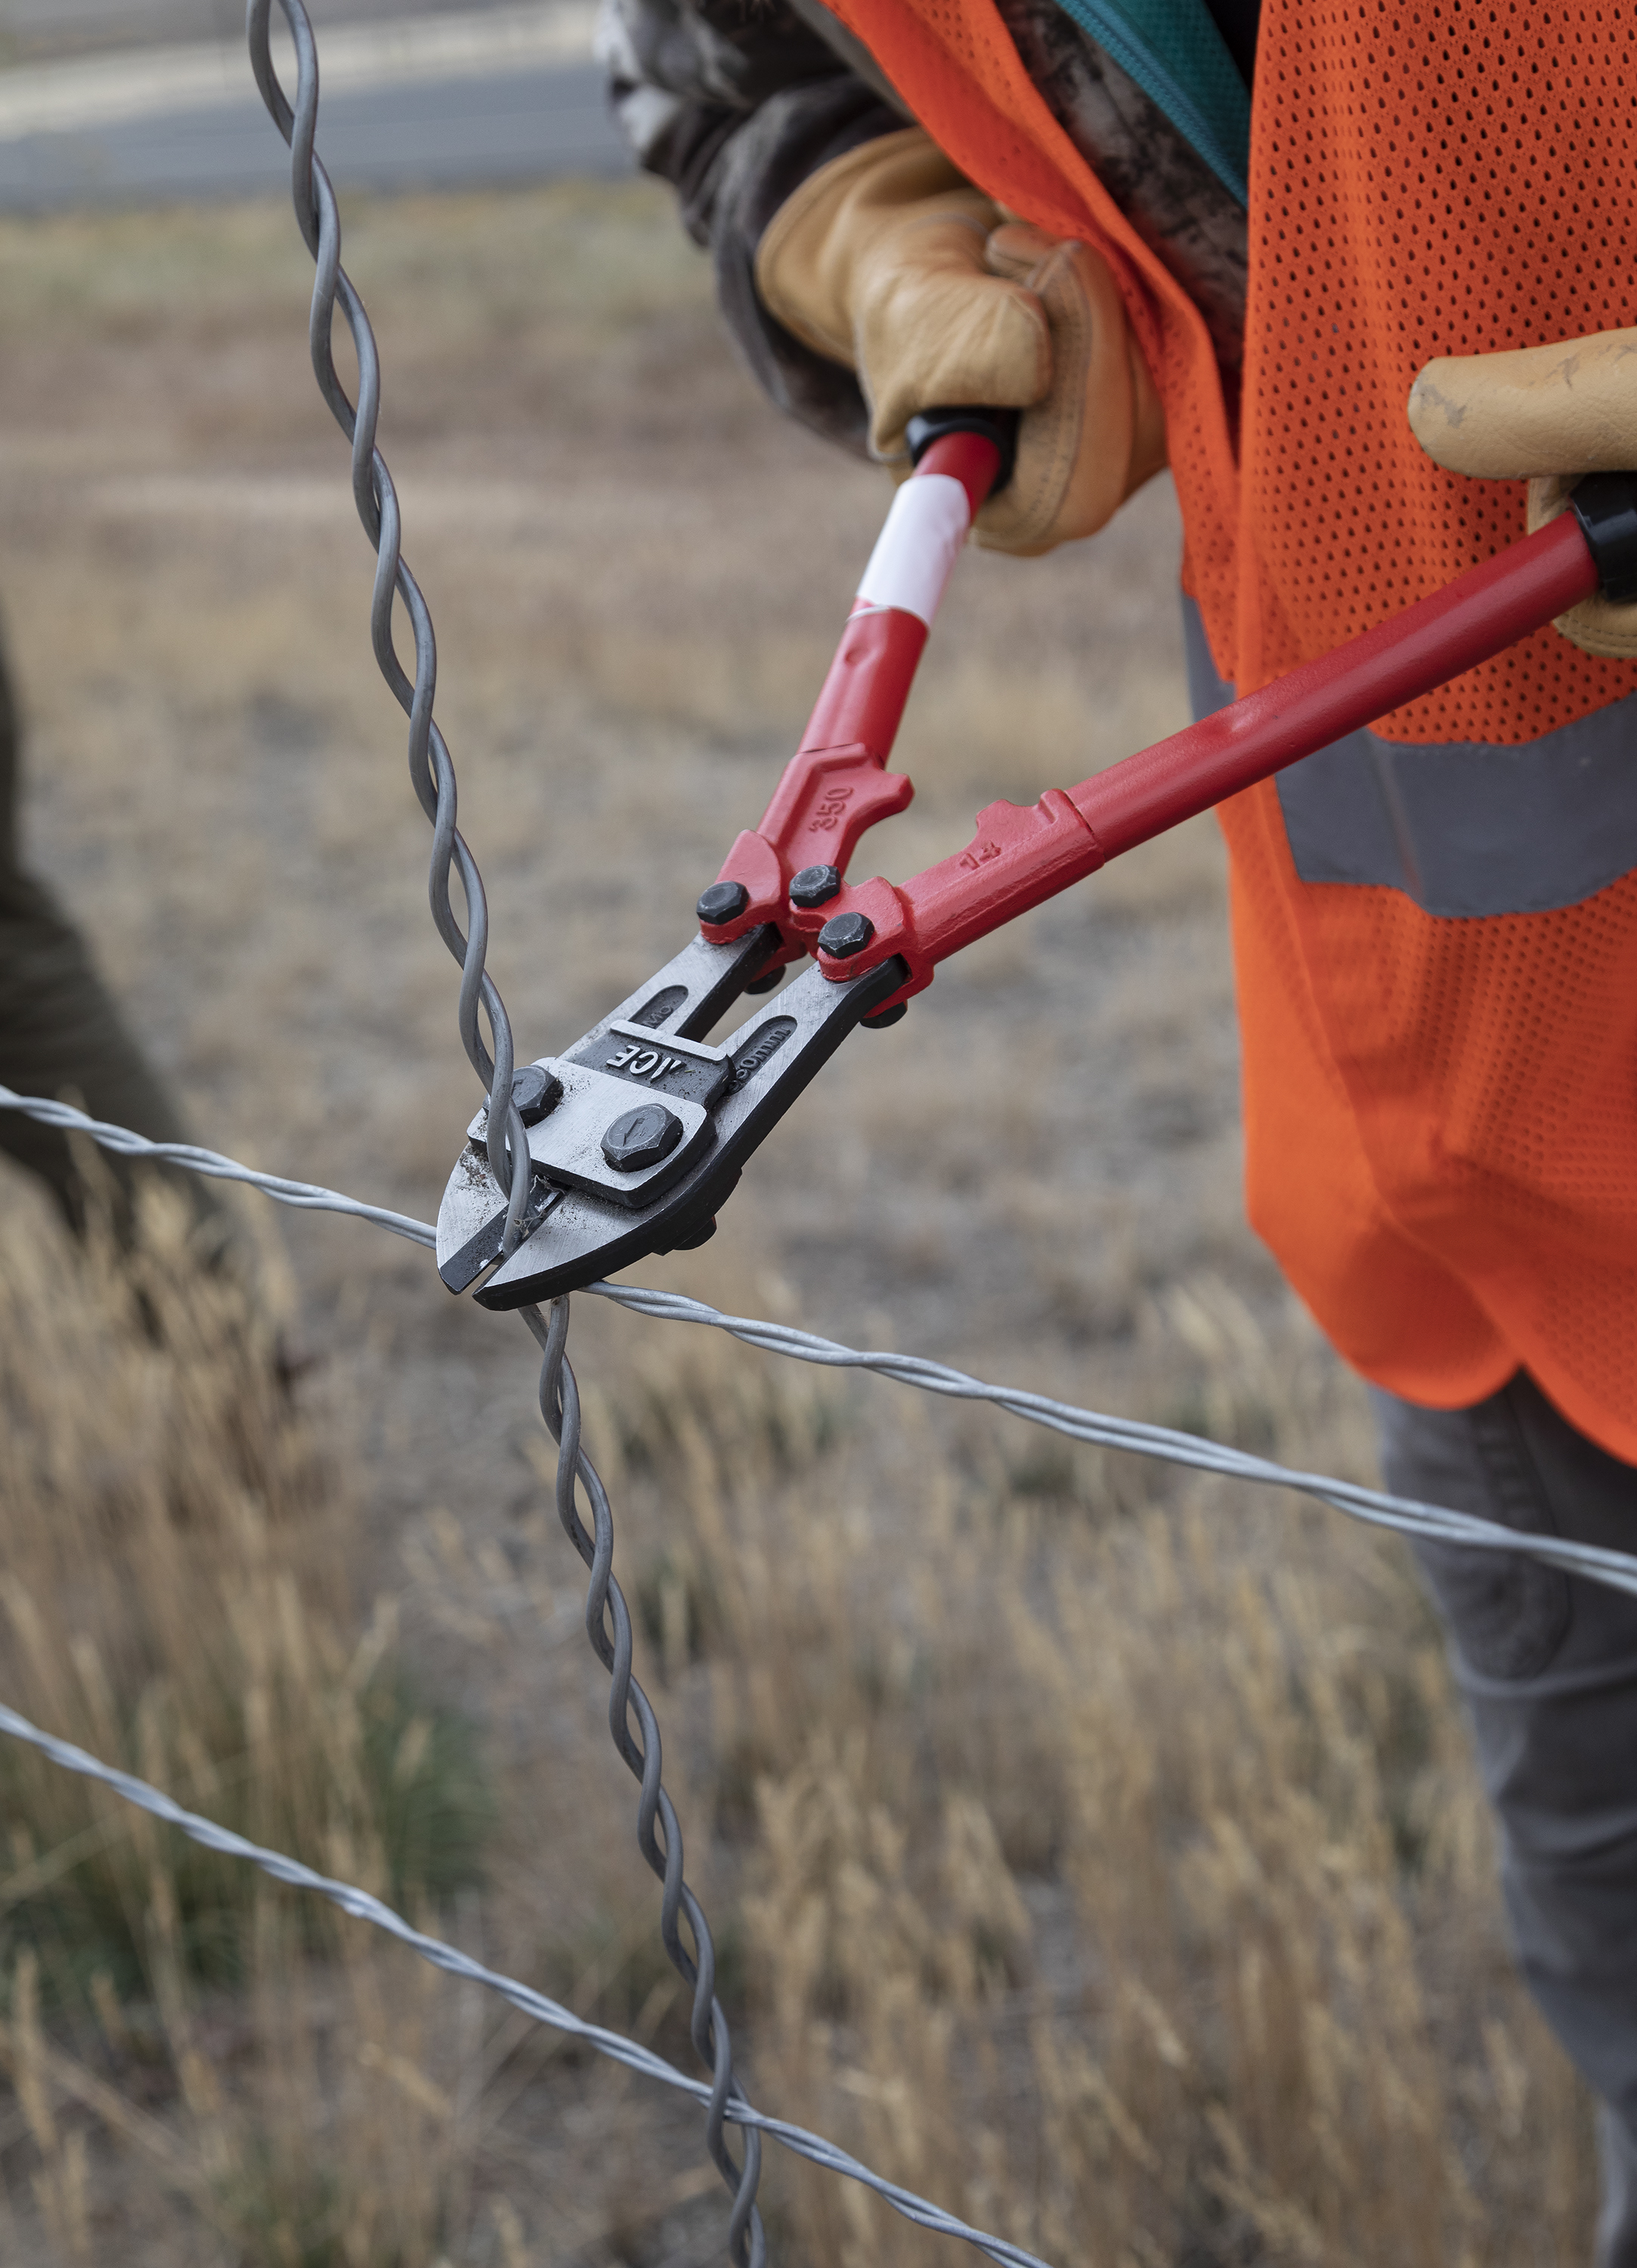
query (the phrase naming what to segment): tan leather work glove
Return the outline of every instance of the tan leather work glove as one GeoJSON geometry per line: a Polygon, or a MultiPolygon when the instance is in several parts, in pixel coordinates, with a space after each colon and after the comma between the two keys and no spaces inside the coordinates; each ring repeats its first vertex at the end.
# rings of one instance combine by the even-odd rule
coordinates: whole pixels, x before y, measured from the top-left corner
{"type": "MultiPolygon", "coordinates": [[[[1637,328],[1533,348],[1431,361],[1419,374],[1408,400],[1409,422],[1422,447],[1444,468],[1477,478],[1529,479],[1527,524],[1531,532],[1564,511],[1576,480],[1589,472],[1637,469],[1637,328]]],[[[1611,659],[1637,657],[1637,604],[1616,604],[1597,595],[1558,619],[1554,627],[1586,652],[1611,659]]]]}
{"type": "Polygon", "coordinates": [[[1105,263],[1085,245],[1058,241],[1014,221],[959,174],[921,128],[874,140],[820,168],[777,211],[758,247],[756,284],[767,309],[809,348],[856,372],[870,410],[871,450],[900,476],[910,469],[904,429],[917,410],[980,405],[1022,409],[1016,472],[1005,490],[984,507],[976,523],[977,540],[989,548],[1029,556],[1102,527],[1122,500],[1165,462],[1164,421],[1156,391],[1128,330],[1119,295],[1105,263]]]}

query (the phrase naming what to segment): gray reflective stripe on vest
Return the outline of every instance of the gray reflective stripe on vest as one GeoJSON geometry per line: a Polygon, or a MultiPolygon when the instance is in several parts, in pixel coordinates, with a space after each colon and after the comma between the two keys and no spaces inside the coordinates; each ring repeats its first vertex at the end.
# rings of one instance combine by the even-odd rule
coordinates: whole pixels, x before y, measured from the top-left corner
{"type": "MultiPolygon", "coordinates": [[[[1637,867],[1637,695],[1519,746],[1393,744],[1366,730],[1350,735],[1277,776],[1277,790],[1297,874],[1305,882],[1393,887],[1435,917],[1479,917],[1548,910],[1582,902],[1637,867]]],[[[1212,712],[1233,699],[1233,688],[1216,674],[1196,605],[1184,599],[1190,695],[1196,717],[1212,712]]]]}

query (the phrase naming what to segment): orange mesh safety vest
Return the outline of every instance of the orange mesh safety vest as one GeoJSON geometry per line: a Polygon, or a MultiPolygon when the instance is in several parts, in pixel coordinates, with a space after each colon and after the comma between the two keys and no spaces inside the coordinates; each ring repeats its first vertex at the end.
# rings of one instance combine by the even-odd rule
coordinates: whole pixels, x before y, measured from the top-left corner
{"type": "MultiPolygon", "coordinates": [[[[1637,316],[1631,222],[1637,208],[1637,24],[1609,6],[1386,4],[1386,0],[1264,0],[1252,130],[1251,260],[1241,465],[1237,464],[1209,342],[1196,310],[1121,217],[1025,75],[993,0],[827,0],[865,42],[939,145],[993,197],[1052,233],[1090,240],[1110,261],[1164,401],[1186,539],[1186,567],[1221,672],[1245,691],[1374,622],[1524,532],[1522,484],[1464,482],[1433,468],[1410,436],[1403,404],[1422,363],[1629,325],[1637,316]]],[[[1523,1364],[1571,1420],[1619,1456],[1637,1462],[1637,873],[1554,911],[1440,918],[1396,888],[1300,880],[1273,782],[1224,805],[1244,1050],[1250,1216],[1337,1347],[1369,1379],[1418,1403],[1449,1408],[1482,1398],[1523,1364]]],[[[1378,726],[1391,742],[1523,744],[1637,690],[1637,664],[1595,660],[1548,630],[1378,726]]]]}

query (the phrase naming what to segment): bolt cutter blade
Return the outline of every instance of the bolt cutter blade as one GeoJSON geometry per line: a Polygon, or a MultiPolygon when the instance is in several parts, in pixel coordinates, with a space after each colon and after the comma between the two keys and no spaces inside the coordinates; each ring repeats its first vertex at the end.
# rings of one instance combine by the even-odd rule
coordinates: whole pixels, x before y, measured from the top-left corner
{"type": "MultiPolygon", "coordinates": [[[[697,938],[659,972],[649,978],[576,1045],[576,1055],[599,1042],[617,1021],[645,1031],[664,1028],[675,1039],[692,1040],[713,1026],[749,983],[756,979],[777,942],[776,932],[764,927],[720,946],[697,938]]],[[[506,1203],[486,1164],[487,1109],[480,1111],[468,1129],[468,1143],[447,1185],[438,1216],[437,1256],[440,1275],[451,1292],[462,1292],[500,1256],[506,1203]]],[[[554,1113],[562,1093],[562,1082],[552,1076],[549,1058],[522,1068],[514,1082],[514,1096],[521,1101],[518,1081],[525,1082],[535,1108],[525,1108],[525,1123],[538,1124],[554,1113]],[[533,1071],[547,1074],[542,1079],[528,1079],[533,1071]]],[[[531,1232],[560,1199],[562,1191],[541,1179],[534,1184],[524,1221],[531,1232]]]]}
{"type": "Polygon", "coordinates": [[[811,968],[782,993],[760,1007],[719,1047],[698,1039],[760,969],[777,938],[770,929],[726,946],[697,939],[561,1057],[542,1058],[532,1092],[550,1099],[528,1132],[532,1186],[521,1242],[510,1256],[501,1258],[506,1203],[488,1164],[483,1113],[473,1121],[439,1210],[437,1261],[445,1285],[459,1292],[493,1270],[475,1297],[489,1308],[513,1308],[581,1287],[649,1254],[702,1243],[749,1156],[849,1031],[906,980],[894,961],[840,983],[811,968]]]}

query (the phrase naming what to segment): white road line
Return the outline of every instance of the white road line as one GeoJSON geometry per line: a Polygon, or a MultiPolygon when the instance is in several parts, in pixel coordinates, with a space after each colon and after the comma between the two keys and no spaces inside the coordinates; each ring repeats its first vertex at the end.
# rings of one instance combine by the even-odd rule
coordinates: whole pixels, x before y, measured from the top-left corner
{"type": "MultiPolygon", "coordinates": [[[[222,108],[257,99],[243,42],[228,41],[121,53],[0,70],[0,144],[41,134],[80,132],[150,116],[222,108]]],[[[335,27],[324,33],[320,57],[321,89],[336,92],[546,65],[590,63],[595,0],[535,0],[535,4],[510,6],[475,13],[335,27]]],[[[293,50],[275,37],[275,55],[286,85],[294,85],[293,50]]]]}

